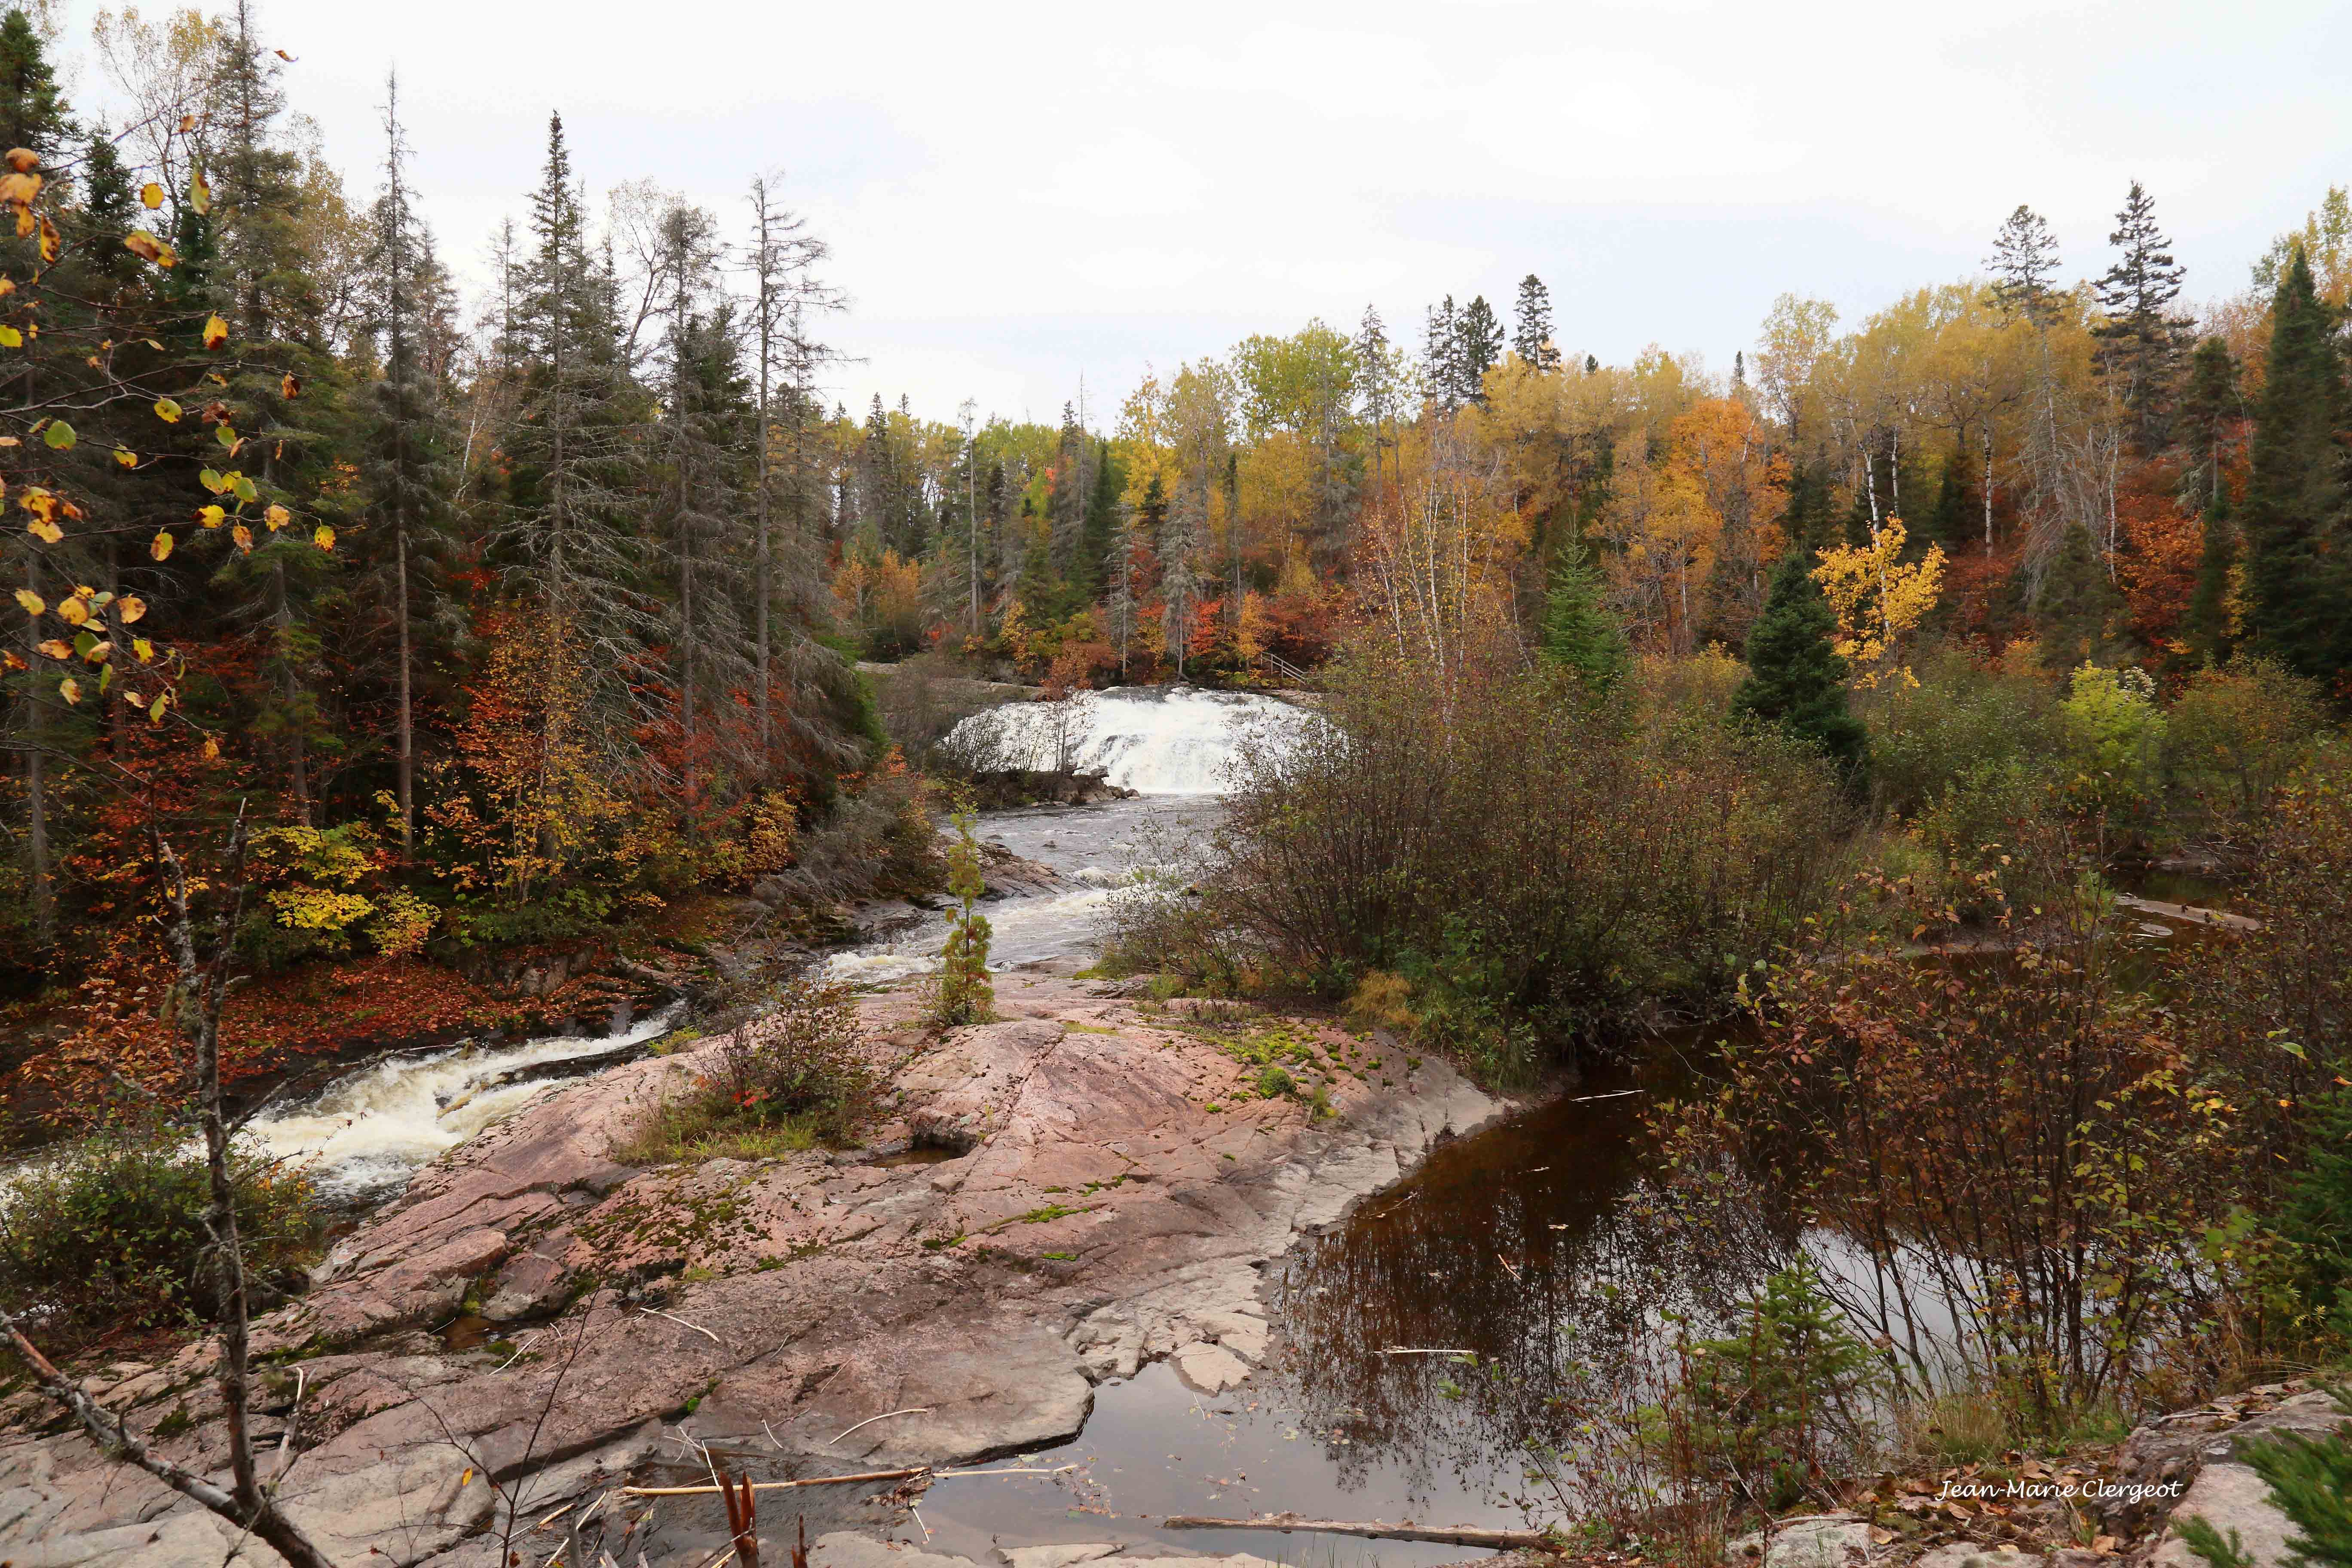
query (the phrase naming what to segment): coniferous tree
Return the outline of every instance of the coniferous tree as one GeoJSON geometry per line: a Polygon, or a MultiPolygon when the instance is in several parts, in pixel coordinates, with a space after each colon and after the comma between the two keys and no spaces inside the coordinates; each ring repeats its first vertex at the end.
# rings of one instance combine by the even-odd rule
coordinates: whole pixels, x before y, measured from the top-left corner
{"type": "Polygon", "coordinates": [[[1768,601],[1749,634],[1745,651],[1749,672],[1732,699],[1732,712],[1774,725],[1816,746],[1851,776],[1858,772],[1866,760],[1867,734],[1862,721],[1849,711],[1846,693],[1847,663],[1830,645],[1838,626],[1835,614],[1801,552],[1791,552],[1776,574],[1768,601]]]}
{"type": "Polygon", "coordinates": [[[1573,673],[1589,690],[1603,697],[1616,692],[1631,668],[1631,650],[1622,625],[1605,604],[1605,584],[1585,548],[1572,541],[1560,551],[1548,587],[1539,649],[1546,659],[1573,673]]]}
{"type": "Polygon", "coordinates": [[[1517,325],[1512,346],[1523,363],[1542,373],[1559,368],[1561,354],[1553,342],[1554,330],[1551,303],[1548,289],[1536,275],[1529,273],[1519,283],[1516,309],[1517,325]]]}
{"type": "Polygon", "coordinates": [[[2153,454],[2168,444],[2169,401],[2188,327],[2170,309],[2181,289],[2184,273],[2168,251],[2169,241],[2154,219],[2153,204],[2137,180],[2134,180],[2108,242],[2122,252],[2094,287],[2105,317],[2093,330],[2105,346],[2103,361],[2106,373],[2119,380],[2134,447],[2140,454],[2153,454]]]}
{"type": "Polygon", "coordinates": [[[2086,527],[2078,521],[2069,525],[2045,572],[2032,605],[2048,649],[2062,656],[2066,666],[2100,659],[2106,650],[2109,625],[2123,605],[2086,527]]]}
{"type": "Polygon", "coordinates": [[[2200,514],[2201,551],[2195,589],[2183,622],[2193,652],[2206,663],[2219,665],[2229,657],[2231,583],[2238,562],[2238,544],[2226,472],[2226,455],[2242,419],[2235,362],[2220,338],[2200,341],[2192,356],[2181,411],[2185,438],[2198,460],[2184,477],[2184,500],[2200,514]]]}
{"type": "Polygon", "coordinates": [[[1460,365],[1461,337],[1456,308],[1450,294],[1427,312],[1423,357],[1429,395],[1441,413],[1451,413],[1461,405],[1458,391],[1462,379],[1460,365]]]}
{"type": "Polygon", "coordinates": [[[436,256],[431,234],[414,207],[395,77],[387,80],[385,183],[372,216],[375,240],[367,264],[368,325],[383,371],[372,390],[362,474],[377,529],[370,531],[379,553],[388,552],[388,598],[395,632],[395,786],[404,858],[415,848],[415,710],[418,625],[422,612],[437,598],[437,573],[446,554],[451,500],[457,482],[446,347],[453,309],[448,280],[436,256]]]}
{"type": "Polygon", "coordinates": [[[1461,311],[1457,324],[1458,342],[1453,366],[1456,376],[1455,399],[1457,405],[1485,402],[1484,374],[1499,361],[1506,342],[1502,324],[1482,296],[1475,296],[1461,311]]]}
{"type": "Polygon", "coordinates": [[[60,151],[75,132],[41,38],[26,11],[14,7],[0,16],[0,151],[22,147],[37,153],[45,169],[56,163],[60,151]]]}
{"type": "Polygon", "coordinates": [[[2346,389],[2330,313],[2315,295],[2309,264],[2297,253],[2276,289],[2266,376],[2254,413],[2249,471],[2241,523],[2245,563],[2248,631],[2255,647],[2299,674],[2329,683],[2352,662],[2351,563],[2346,561],[2347,493],[2338,432],[2345,428],[2346,389]]]}
{"type": "Polygon", "coordinates": [[[2059,263],[2057,243],[2046,220],[2021,203],[2004,222],[1996,237],[1995,250],[1985,265],[1994,276],[1994,296],[2011,312],[2046,325],[2053,317],[2056,303],[2053,285],[2059,263]]]}

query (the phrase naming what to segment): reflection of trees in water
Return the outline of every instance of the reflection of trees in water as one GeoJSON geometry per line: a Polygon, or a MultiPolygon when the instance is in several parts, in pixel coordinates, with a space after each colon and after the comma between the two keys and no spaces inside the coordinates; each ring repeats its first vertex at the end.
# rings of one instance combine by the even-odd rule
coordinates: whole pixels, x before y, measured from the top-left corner
{"type": "Polygon", "coordinates": [[[1580,1412],[1619,1408],[1654,1375],[1662,1312],[1713,1319],[1787,1257],[1785,1241],[1753,1204],[1724,1203],[1696,1220],[1686,1205],[1665,1205],[1643,1172],[1631,1112],[1560,1104],[1438,1152],[1413,1180],[1295,1254],[1282,1279],[1282,1313],[1292,1352],[1277,1373],[1302,1421],[1302,1437],[1319,1441],[1345,1487],[1357,1488],[1376,1462],[1396,1466],[1417,1499],[1446,1470],[1468,1491],[1498,1503],[1521,1491],[1518,1453],[1528,1441],[1572,1449],[1580,1412]],[[1478,1356],[1475,1370],[1447,1357],[1380,1355],[1385,1347],[1460,1349],[1478,1356]]]}

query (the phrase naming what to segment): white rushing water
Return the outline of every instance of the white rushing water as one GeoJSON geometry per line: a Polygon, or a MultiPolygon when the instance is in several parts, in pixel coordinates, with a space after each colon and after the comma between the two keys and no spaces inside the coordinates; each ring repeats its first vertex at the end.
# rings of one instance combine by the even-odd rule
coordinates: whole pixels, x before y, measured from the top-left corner
{"type": "Polygon", "coordinates": [[[1066,757],[1073,772],[1103,772],[1113,785],[1150,795],[1205,795],[1223,794],[1229,785],[1229,766],[1244,739],[1258,734],[1279,748],[1313,721],[1305,709],[1252,693],[1213,692],[1181,686],[1170,688],[1123,688],[1076,693],[1066,703],[1021,702],[987,710],[961,721],[946,742],[986,767],[1052,770],[1066,757]]]}
{"type": "Polygon", "coordinates": [[[675,1005],[645,1017],[622,1033],[603,1037],[561,1036],[500,1046],[468,1043],[430,1054],[402,1053],[339,1079],[312,1099],[255,1120],[245,1135],[256,1152],[306,1165],[324,1194],[343,1202],[378,1201],[394,1194],[419,1168],[510,1114],[550,1086],[546,1077],[504,1083],[508,1075],[635,1045],[666,1032],[678,1011],[675,1005]]]}

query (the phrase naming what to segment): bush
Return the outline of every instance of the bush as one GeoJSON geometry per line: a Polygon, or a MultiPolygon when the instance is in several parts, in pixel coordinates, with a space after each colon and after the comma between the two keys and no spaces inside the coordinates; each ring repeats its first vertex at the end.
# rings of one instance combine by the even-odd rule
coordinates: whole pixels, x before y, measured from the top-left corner
{"type": "Polygon", "coordinates": [[[1975,788],[2005,773],[2029,778],[2045,770],[2061,745],[2054,700],[2047,683],[1983,666],[1954,650],[1920,661],[1916,687],[1897,681],[1885,683],[1869,694],[1864,716],[1871,732],[1873,799],[1877,807],[1909,821],[1935,807],[1956,787],[1975,788]]]}
{"type": "Polygon", "coordinates": [[[772,1011],[743,1025],[709,1051],[709,1065],[688,1091],[667,1100],[614,1151],[617,1158],[641,1163],[720,1157],[759,1158],[791,1150],[850,1144],[874,1112],[884,1084],[871,1062],[851,989],[803,976],[784,985],[772,1011]]]}
{"type": "Polygon", "coordinates": [[[2102,838],[2114,832],[2133,837],[2144,832],[2152,812],[2168,721],[2155,704],[2153,681],[2137,668],[2105,668],[2087,662],[2074,671],[2060,715],[2071,773],[2063,790],[2076,812],[2100,825],[2102,838]]]}
{"type": "MultiPolygon", "coordinates": [[[[217,1308],[210,1238],[201,1218],[209,1200],[209,1179],[203,1152],[181,1129],[148,1122],[109,1128],[50,1162],[20,1168],[0,1202],[0,1300],[13,1312],[32,1314],[51,1348],[76,1349],[116,1328],[176,1328],[213,1321],[217,1308]]],[[[250,1298],[257,1309],[300,1287],[324,1237],[327,1217],[310,1182],[299,1172],[242,1154],[232,1161],[236,1215],[250,1298]]]]}
{"type": "Polygon", "coordinates": [[[2318,688],[2269,661],[2240,658],[2224,668],[2198,671],[2169,713],[2163,751],[2164,773],[2173,790],[2170,806],[2185,830],[2206,839],[2242,843],[2253,837],[2277,790],[2309,756],[2325,718],[2318,688]]]}
{"type": "Polygon", "coordinates": [[[1413,1013],[1499,1066],[1526,1057],[1529,1020],[1558,1042],[1658,1009],[1692,1015],[1722,1005],[1741,973],[1795,930],[1827,885],[1846,817],[1834,772],[1811,747],[1776,733],[1745,733],[1697,714],[1632,735],[1575,680],[1558,673],[1474,662],[1439,671],[1360,652],[1328,666],[1322,719],[1279,749],[1243,747],[1237,784],[1187,892],[1173,895],[1168,925],[1204,933],[1216,956],[1198,963],[1241,973],[1255,967],[1341,995],[1375,970],[1410,981],[1413,1013]]]}

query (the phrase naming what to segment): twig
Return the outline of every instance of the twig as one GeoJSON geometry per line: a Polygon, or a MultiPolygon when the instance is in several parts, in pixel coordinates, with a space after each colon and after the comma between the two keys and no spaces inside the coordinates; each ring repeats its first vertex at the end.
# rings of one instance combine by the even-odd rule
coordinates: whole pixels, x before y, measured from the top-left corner
{"type": "Polygon", "coordinates": [[[1566,1103],[1583,1103],[1643,1094],[1648,1091],[1641,1089],[1635,1089],[1570,1098],[1566,1103]]]}
{"type": "Polygon", "coordinates": [[[1391,1346],[1375,1352],[1383,1355],[1468,1355],[1475,1352],[1465,1349],[1451,1348],[1432,1348],[1391,1346]]]}
{"type": "MultiPolygon", "coordinates": [[[[866,1426],[898,1415],[909,1414],[929,1414],[935,1407],[908,1407],[867,1418],[855,1425],[830,1441],[829,1446],[837,1445],[848,1436],[866,1426]]],[[[775,1441],[770,1433],[771,1442],[775,1441]]]]}
{"type": "Polygon", "coordinates": [[[650,1308],[639,1308],[641,1312],[664,1318],[700,1333],[723,1348],[723,1344],[717,1335],[709,1330],[668,1312],[650,1308]]]}
{"type": "Polygon", "coordinates": [[[1557,1553],[1560,1548],[1551,1536],[1543,1531],[1498,1530],[1466,1526],[1434,1527],[1372,1522],[1305,1520],[1291,1512],[1244,1520],[1186,1516],[1168,1517],[1160,1522],[1167,1529],[1233,1529],[1314,1531],[1381,1539],[1406,1540],[1505,1550],[1535,1549],[1557,1553]]]}
{"type": "Polygon", "coordinates": [[[493,1375],[520,1358],[541,1335],[536,1333],[529,1336],[518,1345],[509,1357],[498,1367],[493,1369],[493,1375]]]}
{"type": "MultiPolygon", "coordinates": [[[[929,1473],[930,1467],[919,1466],[910,1468],[756,1484],[755,1489],[782,1489],[821,1485],[858,1483],[905,1479],[929,1473]]],[[[720,1489],[715,1486],[698,1485],[674,1488],[647,1488],[627,1487],[620,1489],[624,1495],[644,1497],[714,1495],[720,1489]]]]}
{"type": "Polygon", "coordinates": [[[1496,1256],[1504,1268],[1510,1273],[1516,1283],[1522,1282],[1521,1271],[1498,1251],[1496,1256]]]}

